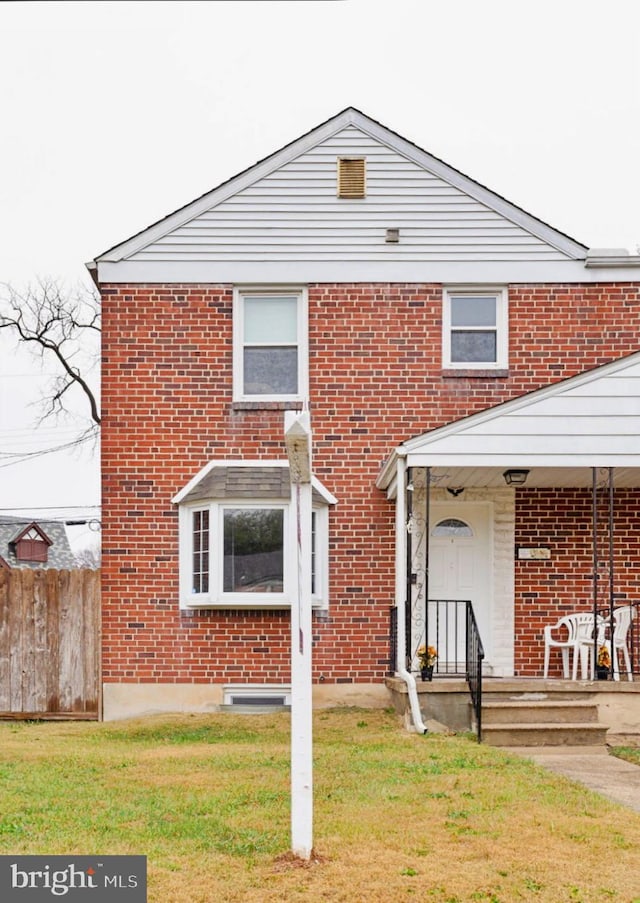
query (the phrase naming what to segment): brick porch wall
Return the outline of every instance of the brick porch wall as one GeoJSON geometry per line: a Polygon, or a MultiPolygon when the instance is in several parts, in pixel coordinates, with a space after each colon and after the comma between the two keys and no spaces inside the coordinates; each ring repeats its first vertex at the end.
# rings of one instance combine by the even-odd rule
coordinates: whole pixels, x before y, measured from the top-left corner
{"type": "MultiPolygon", "coordinates": [[[[520,676],[541,676],[543,672],[544,626],[571,612],[593,610],[593,539],[592,494],[590,490],[521,490],[516,497],[516,543],[526,546],[550,546],[551,558],[546,561],[515,561],[515,590],[516,674],[520,676]]],[[[614,605],[640,599],[640,490],[616,490],[614,498],[614,605]]],[[[598,607],[607,607],[609,603],[609,542],[607,493],[598,490],[598,544],[599,572],[598,607]]],[[[561,676],[561,657],[557,651],[552,655],[550,676],[561,676]]]]}
{"type": "MultiPolygon", "coordinates": [[[[169,500],[212,458],[284,458],[282,405],[244,410],[232,406],[232,288],[224,285],[103,286],[103,671],[106,682],[287,682],[290,637],[286,612],[179,612],[177,511],[169,500]]],[[[626,285],[515,286],[509,288],[511,353],[509,375],[451,375],[440,370],[442,286],[424,284],[310,285],[309,290],[310,387],[315,473],[340,502],[330,514],[330,608],[328,621],[315,620],[314,675],[328,682],[378,681],[386,672],[388,613],[394,594],[394,508],[373,485],[381,463],[398,442],[484,408],[635,351],[640,317],[639,288],[626,285]]],[[[518,668],[533,667],[538,650],[520,622],[518,668]]],[[[535,573],[518,566],[518,594],[535,573]]],[[[555,603],[551,585],[545,600],[550,611],[555,603]]]]}

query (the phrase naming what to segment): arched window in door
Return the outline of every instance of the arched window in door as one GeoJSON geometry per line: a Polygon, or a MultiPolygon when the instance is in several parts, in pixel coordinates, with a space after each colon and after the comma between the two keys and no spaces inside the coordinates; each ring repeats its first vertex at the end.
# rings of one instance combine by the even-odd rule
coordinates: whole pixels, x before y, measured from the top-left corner
{"type": "Polygon", "coordinates": [[[447,518],[440,521],[432,528],[431,535],[435,537],[470,537],[474,536],[472,528],[468,524],[461,520],[456,518],[447,518]]]}

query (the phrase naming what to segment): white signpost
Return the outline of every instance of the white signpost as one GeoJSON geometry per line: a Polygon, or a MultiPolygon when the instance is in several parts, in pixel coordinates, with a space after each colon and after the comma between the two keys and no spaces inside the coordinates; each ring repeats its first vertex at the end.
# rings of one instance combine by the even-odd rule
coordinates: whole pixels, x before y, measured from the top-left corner
{"type": "Polygon", "coordinates": [[[312,706],[312,628],[311,605],[311,532],[312,526],[311,445],[310,416],[308,412],[286,411],[284,420],[285,442],[289,461],[293,511],[295,515],[291,527],[291,540],[295,545],[295,560],[297,565],[296,596],[291,603],[291,833],[293,854],[304,860],[310,860],[313,843],[312,706]]]}

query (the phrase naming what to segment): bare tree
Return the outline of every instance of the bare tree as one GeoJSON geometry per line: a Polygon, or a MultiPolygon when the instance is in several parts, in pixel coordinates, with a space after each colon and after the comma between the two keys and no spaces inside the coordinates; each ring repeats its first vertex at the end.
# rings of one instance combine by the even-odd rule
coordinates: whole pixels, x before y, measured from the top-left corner
{"type": "Polygon", "coordinates": [[[60,374],[53,378],[50,388],[43,400],[44,406],[42,419],[68,410],[66,402],[71,390],[76,387],[83,395],[88,407],[95,432],[101,421],[98,398],[89,381],[88,373],[99,357],[99,340],[101,328],[101,312],[98,293],[83,287],[69,293],[55,281],[43,279],[21,291],[8,284],[0,284],[0,330],[9,330],[19,341],[35,351],[44,360],[48,358],[55,361],[60,374]]]}
{"type": "Polygon", "coordinates": [[[101,555],[100,546],[92,545],[77,551],[75,557],[77,566],[81,568],[99,569],[101,565],[101,555]]]}

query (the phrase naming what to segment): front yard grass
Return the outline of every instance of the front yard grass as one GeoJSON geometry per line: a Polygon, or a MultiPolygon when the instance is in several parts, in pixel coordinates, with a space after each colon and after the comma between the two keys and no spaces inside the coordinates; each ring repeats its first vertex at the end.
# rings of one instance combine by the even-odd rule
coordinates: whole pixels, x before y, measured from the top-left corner
{"type": "Polygon", "coordinates": [[[150,903],[270,903],[274,901],[355,901],[359,903],[516,903],[521,900],[542,903],[640,903],[640,816],[524,759],[463,737],[408,734],[391,711],[333,710],[314,714],[314,858],[305,866],[290,858],[289,715],[228,715],[157,717],[119,723],[0,723],[0,854],[142,854],[148,857],[150,903]]]}
{"type": "Polygon", "coordinates": [[[611,750],[612,754],[622,759],[630,762],[633,764],[640,766],[640,748],[636,747],[621,746],[615,747],[611,750]]]}

